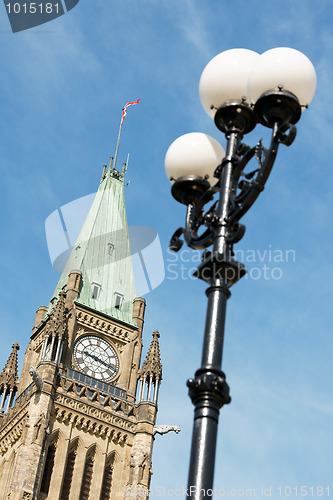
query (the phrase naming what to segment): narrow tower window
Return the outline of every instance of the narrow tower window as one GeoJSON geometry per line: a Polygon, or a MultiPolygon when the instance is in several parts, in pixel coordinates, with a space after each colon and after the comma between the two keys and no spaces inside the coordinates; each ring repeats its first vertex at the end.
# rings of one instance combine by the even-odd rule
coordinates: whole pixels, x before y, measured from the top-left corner
{"type": "Polygon", "coordinates": [[[114,456],[108,458],[104,471],[102,487],[101,495],[100,500],[108,500],[110,499],[112,483],[113,465],[114,460],[114,456]]]}
{"type": "Polygon", "coordinates": [[[124,298],[122,294],[116,292],[115,295],[115,308],[120,309],[123,301],[123,297],[124,298]]]}
{"type": "Polygon", "coordinates": [[[107,251],[109,255],[112,255],[114,251],[115,247],[114,244],[110,243],[108,243],[107,247],[107,251]]]}
{"type": "Polygon", "coordinates": [[[44,493],[48,494],[52,475],[54,464],[54,463],[56,448],[54,444],[51,444],[48,449],[48,450],[45,462],[45,466],[41,484],[41,492],[44,493]]]}
{"type": "Polygon", "coordinates": [[[84,469],[83,476],[80,493],[80,500],[88,500],[89,498],[90,491],[92,479],[94,461],[93,457],[94,453],[94,449],[93,452],[88,454],[86,458],[84,469]]]}
{"type": "Polygon", "coordinates": [[[96,300],[100,299],[99,298],[101,287],[101,285],[97,283],[92,283],[92,297],[96,300]]]}
{"type": "Polygon", "coordinates": [[[68,454],[66,466],[65,471],[62,491],[61,496],[61,500],[68,500],[69,498],[72,482],[74,468],[75,464],[76,456],[76,450],[77,446],[76,446],[70,450],[68,454]]]}

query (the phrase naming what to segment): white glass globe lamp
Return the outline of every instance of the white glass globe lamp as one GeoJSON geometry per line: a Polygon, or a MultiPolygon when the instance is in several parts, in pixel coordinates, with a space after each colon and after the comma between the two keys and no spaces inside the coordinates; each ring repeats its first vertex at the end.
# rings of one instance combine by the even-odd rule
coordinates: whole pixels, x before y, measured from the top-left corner
{"type": "Polygon", "coordinates": [[[248,82],[248,93],[252,103],[255,103],[261,95],[268,91],[281,89],[293,93],[297,98],[301,106],[308,107],[314,96],[317,82],[315,69],[310,60],[304,54],[297,50],[285,47],[280,47],[269,50],[260,55],[254,63],[249,75],[248,82]]]}
{"type": "Polygon", "coordinates": [[[275,123],[282,125],[283,123],[294,124],[301,118],[302,108],[307,107],[313,98],[316,88],[316,72],[310,60],[302,53],[294,49],[283,47],[268,50],[260,56],[254,64],[249,76],[248,83],[248,93],[254,105],[254,111],[259,122],[266,126],[273,128],[275,123]]]}
{"type": "Polygon", "coordinates": [[[217,180],[214,176],[214,172],[217,167],[225,155],[224,148],[212,137],[203,133],[196,132],[183,135],[176,139],[169,147],[165,157],[165,168],[168,179],[172,182],[184,176],[196,176],[207,179],[210,185],[216,184],[217,180]]]}
{"type": "Polygon", "coordinates": [[[230,49],[219,54],[212,59],[204,69],[199,82],[199,91],[201,102],[205,110],[210,117],[214,118],[217,109],[229,101],[246,101],[250,102],[248,96],[248,76],[255,62],[259,58],[259,54],[253,51],[246,49],[230,49]]]}
{"type": "Polygon", "coordinates": [[[182,136],[175,140],[170,146],[166,154],[165,161],[165,167],[168,178],[173,184],[171,191],[174,198],[179,202],[186,205],[194,203],[208,202],[212,197],[213,190],[212,186],[216,184],[217,180],[214,176],[215,169],[220,165],[225,153],[221,145],[213,138],[203,133],[190,133],[182,136]]]}

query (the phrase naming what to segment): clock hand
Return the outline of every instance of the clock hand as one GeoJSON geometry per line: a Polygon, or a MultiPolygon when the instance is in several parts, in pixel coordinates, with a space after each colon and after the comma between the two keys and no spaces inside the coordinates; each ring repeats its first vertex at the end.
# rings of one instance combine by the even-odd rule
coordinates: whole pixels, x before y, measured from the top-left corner
{"type": "Polygon", "coordinates": [[[83,351],[83,354],[90,357],[101,364],[107,367],[112,369],[114,372],[114,367],[112,365],[108,364],[96,356],[92,354],[87,351],[83,351]]]}

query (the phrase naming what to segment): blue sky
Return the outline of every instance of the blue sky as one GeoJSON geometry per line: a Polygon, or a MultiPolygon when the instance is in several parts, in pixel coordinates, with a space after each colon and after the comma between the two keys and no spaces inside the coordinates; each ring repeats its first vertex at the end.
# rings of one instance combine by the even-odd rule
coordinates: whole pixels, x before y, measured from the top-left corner
{"type": "MultiPolygon", "coordinates": [[[[307,0],[256,1],[194,0],[82,0],[71,12],[41,27],[12,35],[3,4],[0,17],[1,161],[1,276],[0,300],[2,321],[0,367],[4,365],[15,340],[20,341],[22,362],[37,307],[48,303],[59,277],[50,265],[43,224],[50,213],[65,204],[97,189],[103,165],[115,151],[122,106],[129,101],[141,99],[140,104],[127,110],[119,153],[119,163],[130,155],[126,199],[129,224],[150,226],[157,230],[165,253],[166,277],[162,285],[146,297],[145,351],[156,328],[160,330],[164,380],[161,388],[158,424],[181,424],[182,433],[156,437],[153,459],[153,492],[186,487],[193,411],[185,383],[200,365],[206,302],[204,284],[189,277],[197,255],[188,252],[179,257],[177,271],[184,274],[175,280],[167,247],[172,232],[184,222],[185,210],[170,196],[170,186],[164,172],[164,155],[171,142],[184,133],[195,131],[207,132],[225,145],[225,141],[199,103],[198,82],[205,64],[218,53],[229,48],[244,47],[261,53],[273,47],[289,46],[304,52],[314,64],[318,78],[317,94],[298,126],[298,136],[290,148],[282,147],[264,193],[245,217],[246,235],[237,247],[243,252],[249,275],[233,287],[228,306],[223,365],[231,389],[232,403],[221,410],[215,479],[216,489],[237,490],[238,497],[248,488],[272,488],[271,498],[280,499],[279,487],[314,486],[330,487],[333,495],[332,472],[333,459],[332,302],[332,240],[331,221],[333,183],[331,165],[333,111],[329,101],[333,76],[333,6],[329,0],[314,3],[307,0]],[[266,280],[263,275],[263,265],[282,270],[280,280],[270,271],[266,280]],[[274,262],[275,251],[282,252],[283,262],[274,262]],[[255,262],[249,260],[249,249],[256,255],[255,262]]],[[[251,143],[268,134],[260,127],[248,138],[251,143]]]]}

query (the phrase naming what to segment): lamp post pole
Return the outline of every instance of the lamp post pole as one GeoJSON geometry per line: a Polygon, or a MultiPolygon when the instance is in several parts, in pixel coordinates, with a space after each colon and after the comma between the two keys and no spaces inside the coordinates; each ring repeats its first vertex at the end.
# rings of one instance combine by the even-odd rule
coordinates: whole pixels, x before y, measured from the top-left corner
{"type": "MultiPolygon", "coordinates": [[[[212,285],[205,291],[208,299],[201,365],[200,369],[196,372],[194,379],[189,379],[187,383],[191,400],[195,407],[188,485],[188,497],[196,499],[201,497],[199,492],[209,492],[213,487],[216,447],[219,413],[220,408],[225,404],[230,403],[229,388],[222,370],[222,361],[225,325],[227,301],[231,294],[229,290],[227,277],[215,272],[216,262],[211,258],[209,267],[205,267],[212,285]]],[[[239,133],[233,131],[228,138],[227,143],[226,155],[222,163],[222,171],[218,204],[216,211],[216,232],[213,242],[213,255],[231,257],[231,249],[227,239],[227,223],[229,211],[232,177],[232,160],[237,150],[239,139],[239,133]]]]}
{"type": "Polygon", "coordinates": [[[266,52],[260,56],[244,49],[234,49],[218,55],[206,66],[200,81],[201,100],[208,114],[212,116],[218,129],[226,135],[226,151],[212,138],[203,134],[187,134],[174,141],[167,153],[165,163],[168,178],[173,182],[172,194],[176,200],[187,206],[185,226],[177,229],[170,242],[170,248],[176,252],[181,249],[184,239],[188,246],[195,249],[205,249],[202,255],[202,261],[194,275],[209,285],[206,294],[208,299],[201,365],[194,378],[188,380],[189,394],[195,408],[187,492],[187,497],[196,500],[212,498],[219,411],[224,404],[230,403],[229,387],[222,369],[222,359],[227,301],[230,296],[230,289],[246,272],[244,266],[233,258],[233,245],[243,237],[246,227],[238,222],[252,205],[262,191],[274,164],[280,143],[290,147],[296,135],[295,125],[300,118],[302,107],[306,107],[314,95],[316,83],[315,71],[310,61],[302,54],[295,50],[282,48],[266,52]],[[260,141],[252,148],[242,143],[243,136],[253,130],[259,122],[272,130],[271,145],[266,149],[260,141]],[[228,68],[235,78],[234,84],[227,82],[224,86],[220,76],[228,73],[228,68]],[[294,66],[300,85],[294,85],[295,77],[288,79],[285,68],[289,71],[294,66]],[[246,85],[235,90],[240,80],[240,62],[244,63],[243,76],[246,85]],[[246,94],[248,81],[252,82],[252,102],[247,102],[246,94]],[[252,159],[257,161],[256,169],[246,173],[246,168],[252,159]],[[265,64],[269,68],[268,76],[262,71],[265,64]],[[215,72],[218,84],[212,82],[212,76],[215,72]],[[207,204],[214,200],[216,194],[218,199],[207,208],[207,204]],[[288,84],[282,85],[281,78],[288,84]]]}

